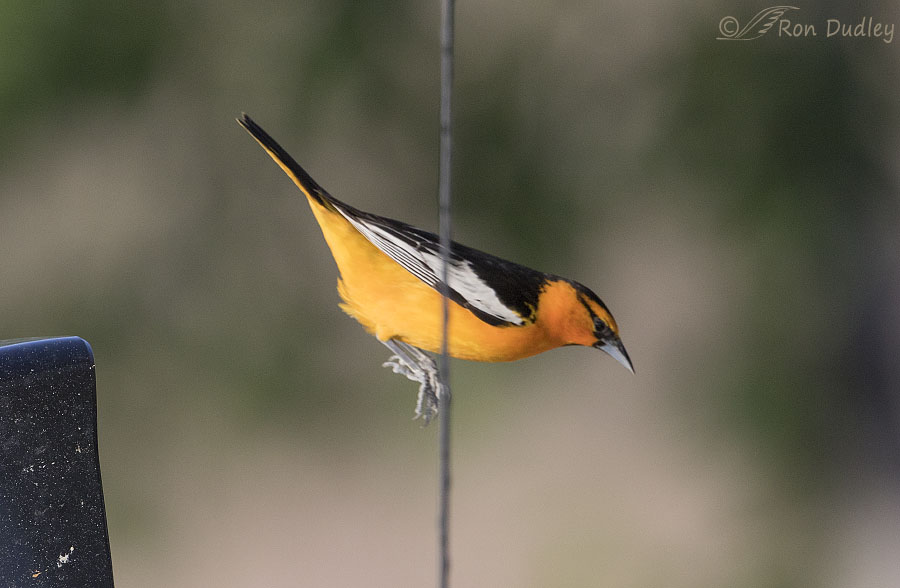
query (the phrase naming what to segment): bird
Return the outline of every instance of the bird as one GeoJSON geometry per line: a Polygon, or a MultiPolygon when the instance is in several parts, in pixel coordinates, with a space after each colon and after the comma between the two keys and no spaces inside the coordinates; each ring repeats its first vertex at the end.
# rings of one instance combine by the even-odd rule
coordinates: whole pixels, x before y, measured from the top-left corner
{"type": "MultiPolygon", "coordinates": [[[[414,415],[428,423],[437,413],[442,388],[433,354],[442,349],[442,260],[439,236],[403,222],[363,211],[332,197],[264,130],[245,113],[236,119],[304,193],[340,272],[337,285],[342,310],[355,319],[393,353],[384,365],[420,384],[414,415]]],[[[485,362],[513,361],[566,345],[580,345],[601,349],[634,374],[633,364],[621,340],[618,325],[604,302],[590,289],[576,281],[511,262],[453,241],[448,256],[448,354],[454,358],[485,362]]]]}

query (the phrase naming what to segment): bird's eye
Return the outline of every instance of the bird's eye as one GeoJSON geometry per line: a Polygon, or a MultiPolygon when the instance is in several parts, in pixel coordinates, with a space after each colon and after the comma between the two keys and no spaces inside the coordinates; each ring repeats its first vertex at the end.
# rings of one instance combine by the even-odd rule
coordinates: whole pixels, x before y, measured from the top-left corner
{"type": "Polygon", "coordinates": [[[598,336],[603,337],[607,336],[611,334],[611,330],[607,323],[597,316],[594,320],[594,328],[595,332],[598,336]]]}

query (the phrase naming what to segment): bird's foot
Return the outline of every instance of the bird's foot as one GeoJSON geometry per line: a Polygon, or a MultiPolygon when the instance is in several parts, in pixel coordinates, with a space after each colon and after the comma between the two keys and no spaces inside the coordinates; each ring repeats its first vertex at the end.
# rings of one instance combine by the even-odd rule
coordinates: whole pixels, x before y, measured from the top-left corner
{"type": "Polygon", "coordinates": [[[436,371],[433,378],[430,373],[425,381],[421,382],[418,392],[414,419],[422,418],[424,426],[427,426],[438,412],[439,398],[442,387],[437,379],[436,371]]]}
{"type": "Polygon", "coordinates": [[[417,399],[414,419],[422,418],[426,427],[438,412],[439,400],[445,392],[438,375],[437,365],[433,358],[416,347],[398,341],[390,340],[383,343],[396,353],[387,360],[383,365],[391,368],[393,372],[404,375],[409,379],[420,383],[417,399]]]}

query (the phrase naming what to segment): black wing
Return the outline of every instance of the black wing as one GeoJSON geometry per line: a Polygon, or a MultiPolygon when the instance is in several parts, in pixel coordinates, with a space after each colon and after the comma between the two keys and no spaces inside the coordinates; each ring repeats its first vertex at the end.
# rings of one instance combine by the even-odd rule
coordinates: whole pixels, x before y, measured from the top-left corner
{"type": "MultiPolygon", "coordinates": [[[[450,299],[468,309],[480,319],[492,325],[523,325],[533,321],[541,287],[546,281],[545,274],[460,244],[453,241],[449,258],[448,277],[450,299]]],[[[370,242],[420,280],[437,290],[441,290],[441,260],[439,239],[437,235],[395,220],[364,212],[332,199],[335,208],[370,242]]]]}

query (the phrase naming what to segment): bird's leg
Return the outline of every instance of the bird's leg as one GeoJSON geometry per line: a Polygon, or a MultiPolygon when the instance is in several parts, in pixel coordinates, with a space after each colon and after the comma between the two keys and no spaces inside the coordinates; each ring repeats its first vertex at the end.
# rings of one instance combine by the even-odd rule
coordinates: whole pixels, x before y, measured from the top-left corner
{"type": "Polygon", "coordinates": [[[438,412],[438,400],[445,392],[439,381],[437,364],[431,356],[416,347],[400,341],[391,339],[381,342],[395,354],[383,366],[392,368],[393,372],[404,375],[409,379],[420,383],[415,412],[415,418],[422,417],[426,426],[438,412]]]}

